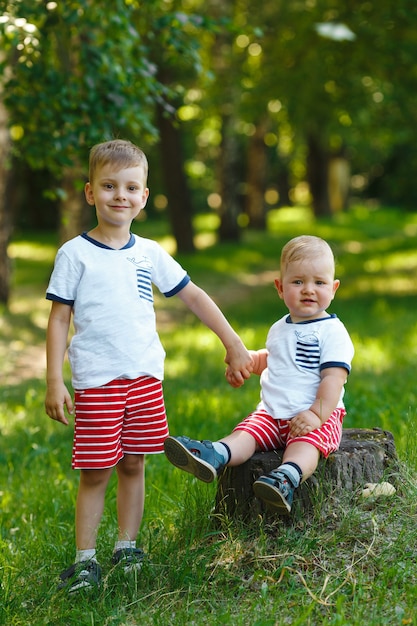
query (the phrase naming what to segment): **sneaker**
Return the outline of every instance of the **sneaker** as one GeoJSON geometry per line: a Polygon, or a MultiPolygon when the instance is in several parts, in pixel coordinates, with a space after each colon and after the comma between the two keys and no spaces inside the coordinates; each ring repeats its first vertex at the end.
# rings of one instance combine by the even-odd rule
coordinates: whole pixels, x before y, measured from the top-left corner
{"type": "Polygon", "coordinates": [[[117,550],[113,553],[112,560],[113,565],[120,565],[124,568],[124,573],[127,574],[134,572],[140,572],[145,555],[142,549],[136,548],[123,548],[117,550]]]}
{"type": "Polygon", "coordinates": [[[94,560],[77,562],[60,574],[61,583],[58,585],[58,589],[66,589],[70,595],[82,589],[88,590],[99,586],[101,581],[101,566],[94,560]]]}
{"type": "Polygon", "coordinates": [[[169,436],[164,443],[164,448],[165,454],[170,462],[175,466],[194,475],[195,477],[204,482],[209,483],[213,481],[225,466],[222,457],[215,450],[211,441],[196,441],[184,436],[176,437],[169,436]]]}
{"type": "Polygon", "coordinates": [[[288,477],[281,470],[273,470],[269,473],[262,476],[254,482],[253,489],[256,497],[260,499],[280,515],[288,515],[291,510],[295,488],[288,477]]]}

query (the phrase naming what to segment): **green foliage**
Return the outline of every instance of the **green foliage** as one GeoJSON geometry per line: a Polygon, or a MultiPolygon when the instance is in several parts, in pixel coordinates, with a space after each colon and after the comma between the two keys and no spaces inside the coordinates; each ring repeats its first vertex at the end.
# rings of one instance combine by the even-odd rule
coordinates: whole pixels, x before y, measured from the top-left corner
{"type": "Polygon", "coordinates": [[[5,102],[9,110],[12,136],[20,138],[14,147],[34,169],[46,167],[60,176],[63,167],[83,161],[87,148],[98,141],[120,135],[155,136],[155,129],[152,121],[154,101],[164,92],[156,77],[156,69],[147,56],[142,38],[133,25],[134,6],[121,0],[115,0],[108,11],[99,4],[84,0],[70,3],[19,3],[14,6],[5,25],[10,47],[9,68],[5,84],[6,97],[5,102]]]}
{"type": "Polygon", "coordinates": [[[414,138],[416,114],[411,95],[417,89],[415,72],[417,7],[413,0],[337,3],[332,0],[289,2],[267,0],[261,7],[253,0],[233,2],[115,0],[107,6],[86,0],[61,3],[26,0],[13,2],[2,0],[0,26],[0,75],[6,94],[14,152],[34,169],[46,167],[59,177],[67,165],[83,163],[89,146],[112,136],[126,136],[147,147],[156,141],[155,105],[162,104],[170,114],[177,112],[181,126],[185,165],[192,186],[194,176],[207,195],[217,189],[222,117],[233,115],[232,132],[241,152],[239,179],[243,185],[247,146],[258,125],[266,129],[262,138],[269,150],[268,184],[277,188],[280,172],[290,170],[291,186],[305,178],[305,137],[314,135],[330,155],[343,150],[351,163],[357,191],[369,190],[369,194],[408,208],[415,205],[416,193],[408,172],[415,168],[417,159],[414,138]],[[355,37],[351,39],[319,34],[318,24],[334,27],[342,23],[355,37]]]}
{"type": "MultiPolygon", "coordinates": [[[[180,258],[194,280],[213,295],[250,348],[262,346],[270,324],[285,312],[273,286],[283,242],[304,231],[327,238],[335,249],[341,286],[332,307],[349,328],[357,349],[347,389],[348,427],[380,427],[393,431],[401,465],[400,487],[395,498],[363,501],[357,493],[340,493],[329,501],[319,495],[311,516],[304,517],[299,510],[289,522],[264,518],[247,525],[212,513],[216,485],[205,485],[169,465],[163,455],[148,457],[145,519],[139,539],[149,556],[139,579],[127,581],[109,564],[116,529],[115,508],[116,482],[111,482],[98,544],[106,581],[98,594],[71,600],[56,591],[56,576],[73,558],[73,518],[78,478],[70,469],[72,430],[48,420],[43,410],[44,381],[29,361],[24,370],[15,367],[25,352],[37,347],[41,351],[47,312],[42,303],[46,277],[57,243],[46,238],[37,246],[33,238],[19,237],[12,244],[15,273],[11,312],[1,317],[0,336],[2,383],[0,398],[0,512],[0,623],[18,625],[106,624],[110,626],[212,624],[247,626],[318,625],[387,626],[413,623],[416,603],[415,543],[417,454],[414,433],[417,426],[414,376],[417,354],[416,288],[415,284],[417,217],[393,211],[371,211],[359,206],[353,213],[340,215],[335,223],[314,220],[307,210],[281,210],[270,214],[268,233],[245,231],[242,243],[202,248],[196,255],[180,258]],[[19,352],[9,348],[13,341],[21,341],[19,352]]],[[[161,335],[167,351],[165,393],[171,433],[214,439],[222,436],[253,408],[259,396],[258,379],[251,379],[239,390],[228,388],[224,380],[223,350],[218,341],[174,299],[157,298],[161,335]]],[[[136,226],[143,235],[154,237],[162,225],[145,222],[136,226]]]]}

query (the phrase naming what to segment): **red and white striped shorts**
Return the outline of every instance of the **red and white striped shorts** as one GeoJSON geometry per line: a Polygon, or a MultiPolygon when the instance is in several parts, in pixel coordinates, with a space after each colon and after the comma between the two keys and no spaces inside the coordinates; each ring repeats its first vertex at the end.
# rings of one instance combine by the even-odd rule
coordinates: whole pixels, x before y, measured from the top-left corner
{"type": "Polygon", "coordinates": [[[161,381],[149,376],[143,376],[136,379],[116,379],[99,388],[75,391],[75,426],[72,465],[73,469],[102,469],[114,467],[125,454],[148,454],[163,452],[163,442],[169,434],[161,381]]]}
{"type": "Polygon", "coordinates": [[[301,441],[306,442],[318,449],[326,459],[330,453],[334,452],[339,448],[342,434],[342,424],[346,411],[342,408],[336,408],[327,421],[318,428],[305,435],[293,438],[289,437],[289,430],[290,420],[286,419],[275,419],[264,410],[259,410],[252,413],[248,417],[235,427],[234,431],[243,431],[247,432],[253,436],[261,450],[265,451],[284,448],[292,443],[301,441]]]}

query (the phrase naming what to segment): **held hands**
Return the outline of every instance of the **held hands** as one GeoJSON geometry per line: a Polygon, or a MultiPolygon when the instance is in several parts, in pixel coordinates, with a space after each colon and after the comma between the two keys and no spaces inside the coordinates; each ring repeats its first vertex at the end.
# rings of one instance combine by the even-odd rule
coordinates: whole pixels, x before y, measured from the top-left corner
{"type": "Polygon", "coordinates": [[[224,361],[227,365],[225,375],[228,382],[231,386],[237,388],[243,385],[245,380],[249,378],[253,370],[253,361],[251,355],[242,343],[240,343],[228,348],[224,361]]]}
{"type": "Polygon", "coordinates": [[[296,437],[305,435],[314,430],[320,427],[322,423],[319,417],[312,410],[308,409],[303,411],[302,411],[295,416],[290,421],[289,433],[291,437],[296,437]]]}
{"type": "Polygon", "coordinates": [[[52,419],[60,422],[65,425],[68,425],[68,420],[65,414],[64,408],[65,406],[69,414],[72,414],[73,410],[73,405],[72,398],[63,382],[56,384],[48,384],[47,389],[45,403],[46,414],[52,419]]]}

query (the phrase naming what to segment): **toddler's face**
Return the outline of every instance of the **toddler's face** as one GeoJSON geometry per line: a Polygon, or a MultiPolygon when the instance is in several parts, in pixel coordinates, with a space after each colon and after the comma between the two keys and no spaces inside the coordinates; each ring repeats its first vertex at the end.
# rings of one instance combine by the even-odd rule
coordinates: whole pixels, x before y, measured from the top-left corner
{"type": "Polygon", "coordinates": [[[333,299],[340,282],[334,279],[334,266],[332,262],[325,257],[290,262],[285,269],[283,276],[275,282],[279,295],[284,301],[289,310],[293,322],[305,321],[312,319],[318,319],[325,315],[325,311],[333,299]]]}

